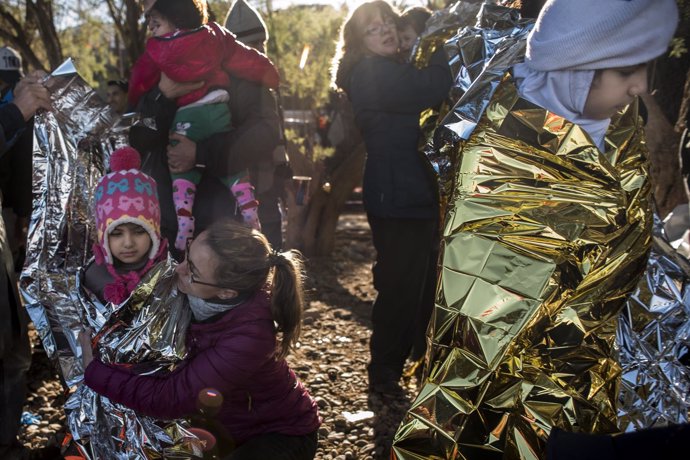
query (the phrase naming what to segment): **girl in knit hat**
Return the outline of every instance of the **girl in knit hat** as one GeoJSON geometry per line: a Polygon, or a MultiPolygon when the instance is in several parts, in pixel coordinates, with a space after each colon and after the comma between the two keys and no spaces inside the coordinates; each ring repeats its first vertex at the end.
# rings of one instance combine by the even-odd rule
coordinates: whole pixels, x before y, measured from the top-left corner
{"type": "MultiPolygon", "coordinates": [[[[78,335],[83,355],[95,347],[101,360],[111,365],[124,367],[133,373],[150,373],[173,369],[185,355],[184,335],[191,316],[188,308],[174,294],[174,260],[168,256],[167,244],[160,231],[160,209],[155,180],[140,171],[140,156],[136,150],[128,146],[116,150],[110,157],[110,172],[101,178],[95,190],[95,220],[97,239],[93,246],[94,260],[77,277],[78,294],[83,310],[84,328],[78,335]]],[[[86,386],[80,384],[64,405],[71,441],[65,443],[65,458],[118,458],[123,456],[145,458],[141,452],[147,449],[181,449],[192,458],[191,452],[202,450],[198,440],[187,434],[161,437],[159,433],[168,429],[176,430],[180,420],[152,420],[98,396],[86,386]],[[126,433],[131,438],[124,442],[114,441],[113,433],[126,433]]]]}
{"type": "Polygon", "coordinates": [[[156,182],[149,176],[139,170],[141,163],[139,153],[131,147],[125,147],[115,151],[110,158],[110,172],[101,179],[96,189],[96,214],[97,240],[94,244],[95,261],[85,269],[84,283],[101,301],[119,304],[126,300],[138,284],[144,274],[158,262],[167,258],[167,241],[160,236],[160,210],[156,182]]]}

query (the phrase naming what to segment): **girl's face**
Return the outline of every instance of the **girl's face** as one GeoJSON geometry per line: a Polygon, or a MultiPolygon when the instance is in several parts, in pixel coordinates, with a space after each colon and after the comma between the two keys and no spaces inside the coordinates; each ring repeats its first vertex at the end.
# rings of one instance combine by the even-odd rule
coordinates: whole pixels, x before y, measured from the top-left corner
{"type": "Polygon", "coordinates": [[[151,10],[145,14],[146,16],[149,30],[152,36],[157,37],[165,35],[173,32],[177,29],[173,24],[164,17],[156,10],[151,10]]]}
{"type": "Polygon", "coordinates": [[[152,246],[152,242],[149,234],[142,226],[131,223],[126,223],[118,226],[110,232],[108,238],[109,248],[114,259],[126,264],[131,264],[140,262],[148,257],[152,246]]]}
{"type": "Polygon", "coordinates": [[[206,237],[205,233],[201,233],[198,237],[188,242],[185,259],[176,268],[176,272],[178,276],[177,286],[180,291],[203,299],[208,299],[216,297],[222,298],[226,298],[226,294],[229,290],[218,285],[214,275],[218,264],[218,259],[216,255],[205,242],[206,237]]]}
{"type": "Polygon", "coordinates": [[[407,54],[411,50],[418,36],[414,28],[409,23],[402,28],[398,32],[400,43],[400,52],[407,54]]]}
{"type": "Polygon", "coordinates": [[[396,25],[394,18],[388,16],[382,17],[381,13],[377,12],[363,28],[363,41],[365,48],[372,54],[387,57],[393,56],[398,52],[399,42],[396,25]]]}
{"type": "Polygon", "coordinates": [[[633,101],[635,97],[647,92],[647,64],[633,66],[607,69],[596,72],[583,111],[583,115],[591,119],[605,119],[610,118],[633,101]]]}

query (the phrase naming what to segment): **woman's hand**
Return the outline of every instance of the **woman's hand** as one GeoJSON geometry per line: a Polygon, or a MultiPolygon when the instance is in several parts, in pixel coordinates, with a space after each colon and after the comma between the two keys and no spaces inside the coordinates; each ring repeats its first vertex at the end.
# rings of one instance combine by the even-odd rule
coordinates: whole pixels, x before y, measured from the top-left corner
{"type": "Polygon", "coordinates": [[[204,85],[204,81],[190,82],[177,82],[172,80],[164,73],[162,73],[158,86],[162,94],[169,99],[176,99],[189,93],[199,88],[204,85]]]}
{"type": "Polygon", "coordinates": [[[82,357],[83,367],[85,370],[93,359],[93,352],[91,343],[91,339],[92,329],[87,328],[80,331],[78,337],[79,342],[82,350],[82,357]]]}
{"type": "Polygon", "coordinates": [[[168,165],[171,173],[181,173],[186,172],[194,168],[196,164],[196,152],[197,144],[182,134],[172,132],[169,137],[169,139],[172,143],[168,145],[167,149],[168,165]]]}

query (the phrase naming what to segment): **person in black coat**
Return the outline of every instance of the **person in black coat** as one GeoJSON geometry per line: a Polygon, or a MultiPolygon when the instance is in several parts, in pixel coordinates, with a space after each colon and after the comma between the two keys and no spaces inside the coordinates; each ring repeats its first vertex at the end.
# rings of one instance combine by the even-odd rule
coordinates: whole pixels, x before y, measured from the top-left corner
{"type": "MultiPolygon", "coordinates": [[[[28,317],[20,301],[15,276],[15,271],[4,222],[0,218],[0,458],[18,458],[24,449],[18,442],[17,437],[26,388],[26,374],[31,361],[31,350],[28,335],[28,317]]],[[[22,80],[14,87],[12,97],[4,100],[9,101],[0,106],[0,163],[3,168],[0,172],[3,177],[9,177],[17,171],[6,169],[16,167],[17,161],[25,163],[28,161],[28,171],[31,171],[31,149],[18,149],[28,137],[30,145],[31,136],[29,121],[39,108],[50,109],[50,99],[47,89],[39,82],[44,73],[33,73],[22,80]],[[15,158],[19,154],[28,156],[28,158],[15,158]]],[[[6,81],[8,68],[1,67],[0,86],[8,85],[2,90],[9,90],[15,83],[6,81]]],[[[0,66],[13,62],[7,59],[0,59],[0,66]]],[[[20,60],[14,68],[19,79],[20,60]]],[[[0,55],[5,58],[7,48],[1,48],[0,55]]],[[[10,57],[19,55],[11,49],[10,57]]],[[[3,98],[9,94],[3,91],[3,98]]],[[[10,190],[3,188],[3,194],[10,190]]]]}
{"type": "Polygon", "coordinates": [[[356,123],[363,135],[367,152],[363,184],[363,199],[377,255],[373,271],[374,285],[378,292],[373,308],[373,329],[370,343],[371,359],[368,369],[370,392],[386,395],[400,395],[399,381],[407,358],[418,359],[424,355],[423,339],[432,309],[438,249],[438,197],[434,177],[417,147],[421,138],[420,112],[441,103],[447,95],[452,82],[450,70],[441,51],[434,54],[428,67],[419,69],[398,60],[397,12],[385,1],[377,0],[360,5],[346,21],[342,29],[341,54],[337,60],[336,85],[346,92],[352,104],[356,123]],[[414,344],[414,354],[409,356],[414,344]]]}
{"type": "MultiPolygon", "coordinates": [[[[245,88],[252,82],[239,82],[235,83],[237,90],[245,93],[243,103],[233,105],[237,109],[250,110],[253,114],[244,118],[250,121],[242,127],[244,134],[235,136],[239,141],[232,147],[237,153],[250,149],[256,159],[250,166],[251,181],[256,187],[256,192],[259,203],[259,216],[263,232],[275,250],[282,249],[282,221],[281,202],[284,198],[286,182],[292,175],[287,156],[284,137],[279,92],[262,88],[257,90],[245,88]]],[[[269,36],[266,25],[258,11],[243,0],[236,0],[228,12],[225,21],[225,27],[236,35],[237,40],[265,54],[269,36]]]]}
{"type": "MultiPolygon", "coordinates": [[[[161,208],[161,233],[169,239],[177,234],[177,220],[172,199],[172,185],[169,172],[184,171],[196,166],[204,171],[197,187],[196,201],[199,205],[194,207],[195,233],[200,233],[214,222],[225,217],[241,218],[234,199],[220,179],[230,171],[248,168],[255,162],[273,152],[267,147],[278,145],[278,132],[272,128],[272,115],[261,108],[267,105],[261,101],[271,94],[262,86],[236,78],[231,79],[229,106],[232,114],[233,130],[228,133],[219,133],[197,144],[186,137],[176,133],[168,134],[176,108],[174,99],[194,88],[197,83],[176,83],[163,75],[158,87],[143,97],[137,110],[143,118],[155,118],[156,131],[139,124],[130,129],[130,144],[142,154],[142,171],[154,178],[157,182],[161,208]]],[[[176,257],[181,258],[182,254],[177,253],[172,249],[176,257]]]]}

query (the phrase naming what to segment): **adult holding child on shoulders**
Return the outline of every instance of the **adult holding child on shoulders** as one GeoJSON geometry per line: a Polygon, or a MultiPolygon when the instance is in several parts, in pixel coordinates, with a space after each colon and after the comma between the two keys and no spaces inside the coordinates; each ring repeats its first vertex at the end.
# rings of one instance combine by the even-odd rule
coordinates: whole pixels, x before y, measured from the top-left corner
{"type": "MultiPolygon", "coordinates": [[[[234,101],[238,99],[231,81],[226,80],[218,87],[231,95],[213,103],[217,108],[224,104],[229,108],[231,124],[206,136],[197,137],[179,130],[171,133],[180,123],[173,124],[178,102],[188,100],[190,94],[198,94],[200,88],[211,88],[206,80],[180,79],[161,71],[160,79],[155,87],[140,97],[137,110],[144,118],[154,118],[157,129],[151,130],[136,125],[130,132],[130,141],[143,155],[143,170],[153,176],[158,184],[161,201],[163,234],[170,240],[178,240],[175,255],[181,257],[184,239],[203,230],[214,221],[224,217],[235,216],[256,228],[260,226],[256,212],[256,201],[253,197],[253,186],[245,187],[241,190],[235,190],[235,183],[230,181],[240,171],[245,171],[250,165],[252,152],[241,152],[233,147],[246,120],[245,114],[238,110],[234,101]],[[201,204],[188,209],[191,199],[173,198],[173,178],[180,175],[184,176],[191,172],[196,176],[190,182],[196,182],[193,201],[201,204]],[[177,232],[185,221],[187,232],[177,232]]],[[[232,81],[250,72],[270,86],[277,84],[277,73],[270,73],[276,77],[270,81],[261,78],[265,63],[271,63],[262,54],[235,41],[233,46],[242,52],[237,55],[256,57],[262,64],[229,76],[232,81]]],[[[145,14],[149,17],[158,10],[158,1],[145,1],[145,14]]],[[[206,0],[194,0],[195,7],[206,11],[206,0]]],[[[213,22],[212,27],[224,32],[224,36],[233,37],[224,29],[213,22]]],[[[265,139],[277,139],[278,134],[267,131],[265,139]]],[[[182,187],[186,191],[195,187],[182,187]]]]}

